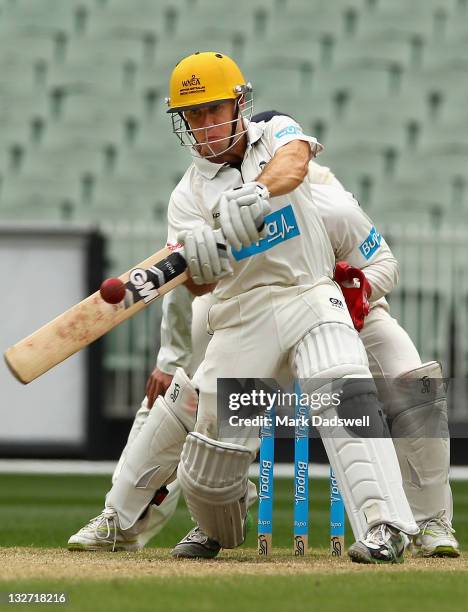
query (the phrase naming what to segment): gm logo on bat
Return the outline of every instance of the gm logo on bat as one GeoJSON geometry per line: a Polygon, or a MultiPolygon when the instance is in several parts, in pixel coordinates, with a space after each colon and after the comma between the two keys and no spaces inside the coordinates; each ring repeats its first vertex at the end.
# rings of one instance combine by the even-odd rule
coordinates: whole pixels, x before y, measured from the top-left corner
{"type": "Polygon", "coordinates": [[[134,298],[133,302],[142,300],[147,303],[158,297],[159,293],[157,287],[151,278],[149,273],[154,272],[154,268],[147,270],[140,268],[134,268],[129,275],[129,280],[126,286],[132,293],[134,298]],[[139,299],[135,299],[135,290],[139,299]]]}
{"type": "Polygon", "coordinates": [[[246,258],[263,252],[270,249],[283,242],[299,235],[300,233],[299,229],[292,206],[289,204],[283,208],[273,212],[266,216],[264,220],[267,232],[267,236],[258,242],[248,247],[245,247],[237,251],[233,250],[232,254],[235,260],[239,261],[246,258]]]}
{"type": "Polygon", "coordinates": [[[175,278],[183,272],[186,268],[186,262],[180,252],[175,251],[163,259],[146,269],[142,268],[134,268],[129,274],[129,280],[126,284],[126,288],[125,307],[127,308],[137,302],[142,300],[147,304],[159,296],[159,288],[175,278]]]}

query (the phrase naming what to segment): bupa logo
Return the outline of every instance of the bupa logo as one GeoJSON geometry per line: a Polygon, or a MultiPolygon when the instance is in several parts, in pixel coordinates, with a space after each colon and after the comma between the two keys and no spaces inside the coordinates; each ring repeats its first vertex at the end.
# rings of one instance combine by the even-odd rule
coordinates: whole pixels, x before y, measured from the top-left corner
{"type": "Polygon", "coordinates": [[[274,247],[283,242],[284,242],[301,234],[293,211],[292,204],[287,206],[266,216],[264,221],[266,226],[267,236],[258,242],[248,247],[243,248],[237,251],[233,250],[232,253],[237,262],[248,257],[261,253],[274,247]]]}
{"type": "Polygon", "coordinates": [[[343,303],[340,299],[331,297],[330,296],[329,300],[333,308],[344,309],[344,307],[343,303]]]}
{"type": "Polygon", "coordinates": [[[369,235],[362,243],[359,247],[360,252],[367,261],[371,258],[381,245],[382,237],[373,226],[370,231],[369,235]]]}
{"type": "Polygon", "coordinates": [[[201,84],[200,81],[200,80],[196,75],[192,75],[191,79],[183,80],[182,81],[182,86],[185,87],[194,87],[201,84]]]}
{"type": "Polygon", "coordinates": [[[288,135],[295,135],[302,134],[303,132],[299,125],[291,125],[282,129],[276,133],[275,134],[276,139],[280,139],[288,135]]]}

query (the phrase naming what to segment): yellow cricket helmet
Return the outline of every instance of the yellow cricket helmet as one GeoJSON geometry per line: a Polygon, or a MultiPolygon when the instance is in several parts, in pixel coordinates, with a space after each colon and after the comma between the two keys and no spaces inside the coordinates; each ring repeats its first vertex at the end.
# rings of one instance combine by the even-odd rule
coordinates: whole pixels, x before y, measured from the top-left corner
{"type": "Polygon", "coordinates": [[[229,57],[223,54],[215,52],[197,52],[180,60],[173,71],[170,79],[169,90],[169,98],[165,98],[169,108],[168,113],[181,112],[201,106],[206,106],[237,98],[243,94],[251,90],[251,84],[247,83],[241,71],[235,62],[229,57]]]}
{"type": "Polygon", "coordinates": [[[237,64],[230,58],[222,53],[212,52],[197,52],[181,60],[173,70],[170,80],[170,97],[166,98],[172,122],[173,133],[177,136],[182,146],[189,147],[192,155],[201,156],[200,150],[205,149],[203,156],[208,159],[217,157],[232,149],[247,131],[247,124],[251,119],[253,112],[253,96],[251,83],[247,83],[237,64]],[[199,107],[215,105],[234,99],[233,118],[211,128],[231,124],[231,135],[215,141],[209,141],[206,127],[191,128],[185,116],[185,112],[199,107]],[[214,150],[213,145],[222,141],[228,142],[224,150],[214,150]]]}

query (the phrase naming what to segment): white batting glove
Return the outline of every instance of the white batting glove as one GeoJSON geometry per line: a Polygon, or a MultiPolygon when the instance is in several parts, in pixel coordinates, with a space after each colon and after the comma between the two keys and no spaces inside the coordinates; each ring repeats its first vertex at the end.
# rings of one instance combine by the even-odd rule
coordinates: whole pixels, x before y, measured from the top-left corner
{"type": "Polygon", "coordinates": [[[219,230],[216,231],[207,225],[200,225],[189,231],[180,232],[177,237],[178,242],[184,245],[185,256],[192,280],[195,284],[199,285],[215,283],[221,278],[234,273],[228,258],[226,245],[220,241],[220,237],[219,230]]]}
{"type": "Polygon", "coordinates": [[[233,249],[238,250],[243,246],[247,247],[258,241],[265,236],[264,216],[272,210],[268,202],[269,194],[268,189],[260,183],[254,182],[249,182],[238,188],[224,192],[220,199],[220,224],[226,239],[233,249]]]}

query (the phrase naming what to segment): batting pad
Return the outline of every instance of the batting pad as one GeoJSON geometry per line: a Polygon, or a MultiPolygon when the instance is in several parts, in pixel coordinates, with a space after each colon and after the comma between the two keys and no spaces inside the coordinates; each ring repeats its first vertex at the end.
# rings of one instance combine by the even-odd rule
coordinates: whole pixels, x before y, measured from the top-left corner
{"type": "Polygon", "coordinates": [[[386,405],[386,410],[391,422],[391,431],[403,478],[404,488],[417,522],[436,516],[443,511],[448,519],[452,520],[453,508],[451,492],[449,483],[450,447],[446,394],[441,366],[433,360],[405,373],[393,381],[390,396],[386,405]],[[427,389],[423,388],[422,382],[430,383],[427,389]]]}
{"type": "MultiPolygon", "coordinates": [[[[335,428],[317,426],[345,504],[348,516],[356,539],[362,539],[370,528],[381,523],[387,523],[408,534],[419,533],[402,485],[402,479],[393,443],[390,437],[360,437],[338,424],[335,428]]],[[[341,403],[338,409],[332,405],[321,407],[320,413],[323,418],[332,420],[336,416],[345,417],[347,413],[354,414],[364,410],[375,424],[374,435],[385,435],[385,425],[374,382],[368,368],[364,348],[356,332],[348,327],[337,323],[324,323],[311,330],[297,346],[293,358],[293,365],[296,377],[301,379],[302,392],[328,391],[332,383],[324,383],[324,379],[343,378],[341,403]]]]}
{"type": "Polygon", "coordinates": [[[124,530],[132,528],[151,502],[156,491],[169,481],[177,468],[187,432],[193,429],[195,425],[198,396],[196,390],[180,367],[175,374],[173,380],[164,397],[158,397],[143,426],[127,450],[126,458],[116,480],[106,498],[106,506],[114,509],[118,514],[120,526],[124,530]]]}
{"type": "Polygon", "coordinates": [[[245,521],[247,506],[248,469],[253,457],[249,449],[241,445],[213,440],[199,433],[188,433],[182,452],[177,474],[189,510],[193,519],[206,534],[225,548],[235,548],[245,540],[245,521]]]}

